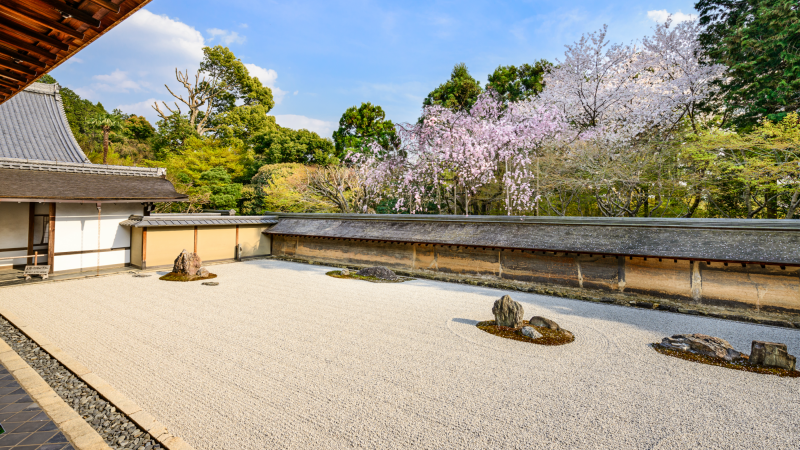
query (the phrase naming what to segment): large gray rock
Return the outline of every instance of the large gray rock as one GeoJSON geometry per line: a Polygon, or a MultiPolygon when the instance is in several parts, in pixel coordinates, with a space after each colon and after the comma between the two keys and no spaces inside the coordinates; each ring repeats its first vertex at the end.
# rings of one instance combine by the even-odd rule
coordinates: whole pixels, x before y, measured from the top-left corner
{"type": "Polygon", "coordinates": [[[529,326],[526,326],[521,329],[521,333],[525,336],[526,336],[532,339],[537,339],[542,337],[542,334],[541,334],[533,328],[529,326]]]}
{"type": "Polygon", "coordinates": [[[172,272],[192,276],[197,276],[198,270],[200,270],[202,266],[202,261],[198,254],[191,252],[189,252],[184,249],[178,256],[174,262],[173,268],[172,272]]]}
{"type": "Polygon", "coordinates": [[[717,357],[729,361],[740,357],[741,353],[733,349],[730,343],[720,338],[702,334],[681,334],[663,338],[661,345],[664,347],[679,351],[696,353],[712,357],[717,357]]]}
{"type": "Polygon", "coordinates": [[[551,329],[556,331],[560,330],[560,326],[555,322],[549,319],[545,318],[541,316],[533,316],[529,321],[529,325],[536,327],[543,327],[551,329]]]}
{"type": "Polygon", "coordinates": [[[796,363],[796,357],[788,354],[787,348],[786,344],[760,341],[752,341],[751,350],[749,361],[751,365],[756,365],[768,367],[773,367],[785,369],[791,371],[795,369],[796,363]]]}
{"type": "Polygon", "coordinates": [[[523,322],[524,310],[521,304],[515,301],[508,295],[504,295],[494,303],[492,310],[498,326],[502,326],[515,328],[519,328],[523,322]]]}
{"type": "Polygon", "coordinates": [[[373,267],[365,268],[358,271],[356,275],[364,276],[373,277],[381,279],[390,280],[396,280],[398,277],[394,272],[386,267],[382,266],[375,266],[373,267]]]}

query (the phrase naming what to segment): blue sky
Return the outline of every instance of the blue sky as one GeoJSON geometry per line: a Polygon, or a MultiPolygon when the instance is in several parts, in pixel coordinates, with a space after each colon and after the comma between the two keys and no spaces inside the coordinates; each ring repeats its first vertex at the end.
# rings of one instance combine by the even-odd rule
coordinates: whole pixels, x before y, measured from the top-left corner
{"type": "Polygon", "coordinates": [[[431,1],[379,2],[354,0],[277,2],[257,0],[153,0],[149,5],[51,73],[61,84],[94,101],[101,101],[107,109],[118,108],[157,120],[150,106],[154,101],[171,99],[163,84],[175,87],[174,68],[196,72],[204,45],[226,44],[272,90],[278,102],[272,112],[282,126],[311,129],[329,138],[344,110],[367,101],[383,106],[388,118],[398,122],[414,121],[420,115],[421,103],[426,94],[448,78],[454,64],[464,62],[481,85],[498,65],[530,63],[542,58],[554,61],[562,57],[565,45],[607,23],[611,42],[631,42],[647,34],[668,13],[694,14],[693,1],[630,1],[603,2],[570,0],[552,1],[431,1]]]}

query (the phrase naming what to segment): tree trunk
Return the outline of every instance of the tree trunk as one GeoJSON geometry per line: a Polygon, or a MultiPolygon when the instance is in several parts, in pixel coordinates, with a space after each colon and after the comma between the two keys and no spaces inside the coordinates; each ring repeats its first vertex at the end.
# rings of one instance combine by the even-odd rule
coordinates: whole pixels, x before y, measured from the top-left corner
{"type": "Polygon", "coordinates": [[[110,128],[106,125],[107,126],[103,126],[103,164],[106,165],[107,163],[107,156],[108,152],[109,140],[108,140],[110,128]]]}

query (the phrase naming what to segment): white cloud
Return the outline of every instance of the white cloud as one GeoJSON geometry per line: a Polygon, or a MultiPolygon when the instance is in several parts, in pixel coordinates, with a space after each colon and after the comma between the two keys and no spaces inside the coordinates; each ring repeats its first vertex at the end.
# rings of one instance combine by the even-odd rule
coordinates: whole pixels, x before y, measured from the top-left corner
{"type": "Polygon", "coordinates": [[[135,81],[129,77],[128,72],[117,69],[113,72],[106,75],[97,75],[91,78],[100,82],[92,84],[91,89],[95,91],[114,92],[121,92],[126,93],[131,91],[140,92],[149,84],[145,81],[135,81]]]}
{"type": "Polygon", "coordinates": [[[694,14],[687,14],[683,13],[679,10],[675,13],[670,13],[666,10],[652,10],[647,12],[647,17],[652,20],[658,23],[662,23],[666,21],[671,15],[673,23],[678,23],[686,21],[691,21],[696,20],[698,16],[694,14]]]}
{"type": "Polygon", "coordinates": [[[293,95],[298,95],[299,91],[297,90],[296,89],[293,93],[293,95]]]}
{"type": "Polygon", "coordinates": [[[339,125],[334,122],[330,122],[299,115],[285,114],[287,115],[275,115],[276,121],[281,126],[298,130],[299,129],[306,129],[315,132],[324,138],[330,138],[339,125]]]}
{"type": "MultiPolygon", "coordinates": [[[[138,115],[146,117],[153,125],[160,119],[156,111],[151,107],[154,103],[158,102],[163,111],[165,107],[161,104],[161,100],[154,98],[149,99],[138,103],[120,105],[116,107],[125,113],[138,115]]],[[[172,104],[169,105],[174,108],[172,104]]]]}
{"type": "Polygon", "coordinates": [[[246,36],[240,36],[237,31],[232,31],[224,30],[216,28],[207,29],[207,33],[210,34],[209,42],[213,41],[217,38],[219,38],[221,43],[225,45],[229,45],[233,43],[242,44],[246,41],[246,36]]]}
{"type": "Polygon", "coordinates": [[[287,92],[282,90],[275,85],[278,77],[278,75],[276,71],[272,69],[265,69],[254,64],[248,63],[249,64],[244,64],[251,76],[258,78],[262,84],[271,88],[272,90],[274,99],[276,104],[280,104],[287,92]]]}
{"type": "MultiPolygon", "coordinates": [[[[141,50],[153,56],[162,55],[184,55],[180,60],[187,60],[199,62],[203,56],[202,49],[205,44],[202,34],[193,27],[177,20],[172,19],[165,15],[157,15],[146,9],[141,9],[116,28],[122,30],[123,38],[131,47],[136,46],[141,50]]],[[[115,34],[119,37],[119,32],[115,34]]]]}

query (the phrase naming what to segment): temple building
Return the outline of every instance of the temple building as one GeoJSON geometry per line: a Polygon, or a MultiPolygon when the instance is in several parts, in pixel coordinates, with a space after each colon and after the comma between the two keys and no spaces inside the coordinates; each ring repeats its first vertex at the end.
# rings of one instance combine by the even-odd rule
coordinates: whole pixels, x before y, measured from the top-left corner
{"type": "Polygon", "coordinates": [[[34,83],[0,106],[0,269],[19,269],[34,262],[31,255],[39,254],[36,263],[49,265],[51,273],[78,272],[102,268],[123,267],[131,263],[131,228],[119,225],[133,215],[145,215],[153,202],[172,202],[185,200],[188,196],[177,193],[166,177],[165,169],[91,164],[73,137],[63,109],[58,85],[34,83]]]}

